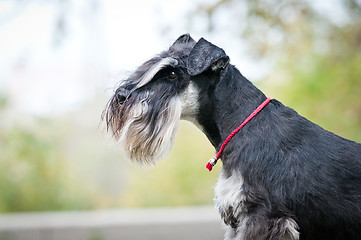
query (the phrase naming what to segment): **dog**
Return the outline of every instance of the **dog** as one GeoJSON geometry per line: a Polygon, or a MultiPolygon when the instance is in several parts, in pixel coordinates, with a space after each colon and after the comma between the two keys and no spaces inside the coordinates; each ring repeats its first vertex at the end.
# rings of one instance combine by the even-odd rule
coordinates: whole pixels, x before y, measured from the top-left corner
{"type": "Polygon", "coordinates": [[[196,125],[207,137],[218,153],[208,164],[209,171],[215,164],[217,159],[221,158],[223,164],[220,176],[215,188],[215,204],[226,227],[225,240],[232,240],[312,240],[361,239],[361,144],[343,138],[323,129],[300,115],[277,100],[268,98],[240,73],[223,50],[203,38],[196,41],[188,34],[183,34],[165,51],[145,62],[128,77],[120,82],[102,114],[108,129],[123,146],[129,158],[137,162],[152,164],[167,154],[171,148],[180,119],[188,120],[196,125]]]}

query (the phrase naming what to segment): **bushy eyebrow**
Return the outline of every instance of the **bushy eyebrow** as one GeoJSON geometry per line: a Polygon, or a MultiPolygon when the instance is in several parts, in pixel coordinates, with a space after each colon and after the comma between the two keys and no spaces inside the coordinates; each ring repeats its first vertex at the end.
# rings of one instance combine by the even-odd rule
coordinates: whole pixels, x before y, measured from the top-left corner
{"type": "Polygon", "coordinates": [[[145,85],[150,82],[153,78],[158,72],[166,67],[171,66],[175,67],[178,63],[179,62],[175,59],[171,57],[168,57],[163,59],[156,64],[151,67],[143,76],[141,80],[139,82],[134,88],[135,89],[137,89],[145,85]]]}

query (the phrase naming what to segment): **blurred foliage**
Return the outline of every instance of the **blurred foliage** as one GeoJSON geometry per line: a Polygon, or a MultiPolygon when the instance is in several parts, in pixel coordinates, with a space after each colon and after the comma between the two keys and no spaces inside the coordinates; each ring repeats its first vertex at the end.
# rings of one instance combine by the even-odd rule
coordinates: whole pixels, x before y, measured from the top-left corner
{"type": "Polygon", "coordinates": [[[282,73],[271,76],[269,80],[263,84],[268,89],[272,96],[276,96],[294,108],[302,115],[314,121],[326,129],[345,137],[361,143],[361,103],[360,99],[361,93],[361,71],[360,64],[361,60],[359,56],[351,56],[347,59],[335,58],[331,58],[327,56],[318,56],[310,54],[293,62],[294,65],[285,64],[288,68],[289,73],[284,72],[284,79],[280,81],[274,79],[278,76],[282,79],[282,73]]]}
{"type": "MultiPolygon", "coordinates": [[[[44,120],[41,120],[31,127],[27,127],[11,123],[7,125],[0,124],[0,212],[27,211],[41,211],[50,210],[81,209],[89,208],[91,204],[91,200],[86,200],[85,195],[79,190],[78,185],[72,184],[74,179],[66,163],[64,154],[61,148],[62,145],[56,131],[51,130],[52,124],[44,120]]],[[[2,118],[2,123],[6,122],[5,117],[1,115],[6,110],[5,99],[0,106],[0,115],[2,118]]]]}

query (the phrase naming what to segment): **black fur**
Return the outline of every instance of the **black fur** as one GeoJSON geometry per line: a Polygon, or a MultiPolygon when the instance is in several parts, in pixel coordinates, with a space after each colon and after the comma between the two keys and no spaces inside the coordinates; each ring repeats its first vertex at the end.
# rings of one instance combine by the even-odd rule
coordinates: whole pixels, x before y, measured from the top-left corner
{"type": "MultiPolygon", "coordinates": [[[[244,187],[249,196],[248,203],[248,215],[274,217],[294,216],[300,228],[300,239],[361,239],[361,145],[345,139],[323,129],[299,115],[293,110],[286,107],[276,100],[272,100],[260,113],[235,136],[225,149],[222,156],[223,168],[230,175],[235,168],[240,171],[244,179],[244,187]]],[[[239,73],[235,66],[230,66],[220,73],[220,79],[214,86],[207,84],[201,88],[215,99],[201,99],[199,119],[204,125],[213,127],[205,127],[207,135],[218,151],[224,139],[266,98],[261,92],[239,73]]],[[[206,72],[201,80],[196,80],[202,83],[208,83],[208,77],[206,72]]],[[[228,223],[233,226],[235,219],[231,219],[228,223]]]]}
{"type": "MultiPolygon", "coordinates": [[[[232,139],[226,147],[221,157],[224,174],[229,177],[236,172],[242,176],[244,182],[241,190],[245,197],[241,215],[234,215],[234,211],[231,207],[220,212],[223,219],[235,232],[243,216],[248,218],[242,239],[278,239],[284,235],[283,228],[284,220],[291,218],[298,224],[299,239],[316,240],[361,240],[361,144],[343,138],[332,133],[309,121],[273,98],[269,104],[238,133],[232,139]]],[[[266,99],[266,96],[241,74],[234,65],[228,64],[229,58],[222,49],[202,39],[196,43],[189,35],[183,35],[172,45],[170,49],[144,64],[130,78],[125,88],[129,91],[146,69],[160,58],[171,56],[178,60],[178,66],[162,69],[147,87],[170,87],[174,90],[162,91],[171,97],[181,94],[190,83],[196,85],[199,92],[198,104],[199,108],[195,117],[198,123],[214,147],[218,151],[222,143],[235,128],[266,99]],[[177,71],[178,77],[176,82],[167,83],[160,76],[166,75],[171,71],[177,71]]],[[[115,93],[106,113],[107,119],[118,121],[115,115],[119,116],[119,105],[123,105],[115,93]]]]}
{"type": "MultiPolygon", "coordinates": [[[[223,154],[222,159],[224,170],[230,174],[233,169],[239,169],[244,179],[244,187],[251,197],[248,202],[249,215],[275,217],[294,216],[300,228],[300,239],[361,239],[361,145],[345,139],[323,129],[299,115],[293,110],[286,107],[276,100],[272,100],[256,117],[237,134],[227,146],[223,154]]],[[[220,111],[213,113],[217,119],[230,115],[229,119],[218,123],[222,140],[234,128],[230,122],[240,122],[266,98],[261,93],[253,95],[255,99],[247,103],[243,94],[233,94],[232,101],[243,103],[238,109],[231,105],[231,100],[217,101],[215,108],[220,111]],[[227,129],[222,135],[223,129],[227,129]]],[[[245,92],[258,92],[242,75],[238,73],[238,77],[234,78],[245,92]]],[[[216,87],[214,96],[224,96],[220,93],[225,89],[231,90],[232,82],[228,82],[222,86],[216,87]]],[[[233,77],[236,71],[230,66],[232,73],[233,77]]]]}

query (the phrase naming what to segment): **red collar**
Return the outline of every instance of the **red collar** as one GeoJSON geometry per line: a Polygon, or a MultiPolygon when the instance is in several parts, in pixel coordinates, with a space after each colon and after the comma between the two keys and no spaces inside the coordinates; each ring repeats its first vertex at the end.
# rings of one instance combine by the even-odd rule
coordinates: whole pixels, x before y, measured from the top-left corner
{"type": "Polygon", "coordinates": [[[210,171],[211,171],[213,167],[217,162],[217,161],[220,157],[225,147],[235,134],[239,131],[254,117],[271,101],[271,98],[267,98],[264,102],[255,109],[253,113],[252,113],[243,121],[241,125],[230,134],[226,139],[221,146],[219,151],[217,152],[216,156],[209,160],[207,164],[206,163],[206,168],[210,171]]]}

